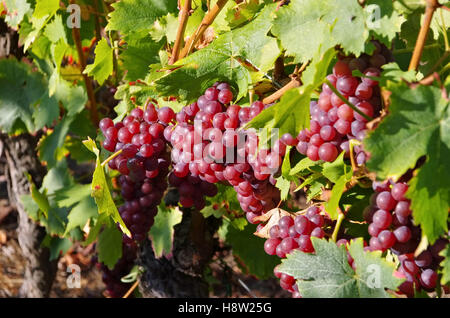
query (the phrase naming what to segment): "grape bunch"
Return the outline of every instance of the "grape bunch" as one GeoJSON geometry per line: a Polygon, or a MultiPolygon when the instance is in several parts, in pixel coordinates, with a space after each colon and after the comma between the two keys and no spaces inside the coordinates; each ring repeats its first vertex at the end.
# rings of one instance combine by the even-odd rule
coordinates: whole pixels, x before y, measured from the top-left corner
{"type": "MultiPolygon", "coordinates": [[[[272,226],[269,230],[269,237],[264,244],[264,249],[267,254],[272,255],[276,255],[280,258],[284,258],[294,250],[299,250],[306,253],[313,253],[314,249],[311,241],[311,237],[324,238],[326,234],[323,228],[330,222],[329,218],[321,214],[322,207],[312,206],[307,209],[306,213],[297,215],[293,218],[287,214],[279,219],[278,224],[272,226]]],[[[273,273],[280,279],[280,286],[284,289],[292,293],[294,298],[300,297],[294,278],[287,274],[279,272],[276,266],[273,273]]]]}
{"type": "Polygon", "coordinates": [[[119,212],[125,224],[132,234],[132,238],[124,235],[124,243],[131,244],[135,241],[141,241],[145,239],[146,235],[153,223],[157,211],[157,207],[161,201],[167,186],[167,177],[170,165],[170,158],[163,135],[165,127],[173,118],[171,108],[161,108],[157,110],[152,103],[145,106],[145,111],[138,107],[132,110],[130,114],[124,118],[122,122],[114,124],[111,119],[105,118],[100,121],[100,128],[105,137],[102,144],[105,149],[111,152],[120,152],[117,156],[108,162],[109,167],[118,171],[121,175],[118,179],[121,190],[121,194],[125,202],[119,208],[119,212]]]}
{"type": "MultiPolygon", "coordinates": [[[[248,132],[240,128],[256,116],[266,107],[262,102],[256,101],[249,107],[242,107],[236,104],[230,105],[233,98],[233,94],[230,87],[227,83],[215,83],[212,87],[208,88],[203,95],[198,98],[196,102],[186,106],[175,116],[177,124],[167,126],[164,131],[164,137],[173,147],[171,155],[173,166],[173,175],[179,178],[186,178],[180,196],[180,203],[184,206],[190,206],[203,207],[203,202],[198,193],[193,197],[189,197],[190,193],[195,193],[188,184],[191,180],[198,182],[196,178],[211,184],[220,183],[233,186],[236,191],[242,208],[247,214],[247,219],[252,223],[256,223],[255,218],[276,206],[279,201],[279,190],[274,186],[275,182],[273,175],[278,169],[285,151],[286,145],[277,140],[272,150],[263,150],[258,152],[258,139],[255,133],[248,132]]],[[[181,182],[171,177],[174,186],[181,182]]],[[[201,191],[205,191],[206,184],[202,183],[201,191]]],[[[208,192],[214,192],[212,188],[208,192]]]]}
{"type": "MultiPolygon", "coordinates": [[[[313,100],[310,105],[311,120],[309,129],[302,130],[297,136],[298,142],[296,147],[297,151],[314,161],[322,160],[329,162],[333,162],[341,151],[345,151],[348,157],[349,151],[349,140],[354,139],[361,141],[365,136],[367,131],[366,124],[368,120],[349,106],[333,92],[326,82],[322,87],[322,91],[317,102],[313,100]]],[[[381,104],[380,100],[378,82],[368,77],[359,78],[352,76],[351,64],[341,60],[336,63],[333,69],[333,73],[327,76],[328,81],[352,104],[363,113],[371,118],[379,115],[381,104]]],[[[355,146],[356,162],[362,165],[366,160],[366,155],[361,146],[355,146]]],[[[364,76],[378,77],[380,73],[379,69],[370,67],[364,70],[364,76]]]]}
{"type": "Polygon", "coordinates": [[[428,292],[432,291],[437,287],[438,279],[437,271],[440,263],[445,259],[438,254],[449,244],[449,239],[439,238],[434,244],[429,246],[416,257],[412,254],[403,254],[399,255],[400,266],[398,270],[399,277],[406,279],[399,287],[399,291],[409,297],[413,297],[415,292],[423,289],[428,292]]]}
{"type": "Polygon", "coordinates": [[[106,286],[106,290],[109,297],[114,298],[119,298],[123,296],[128,290],[131,286],[131,284],[122,282],[121,278],[129,274],[131,270],[134,265],[134,261],[136,257],[137,253],[137,248],[136,244],[122,244],[122,257],[118,260],[113,269],[109,269],[105,264],[101,263],[97,263],[96,265],[102,272],[102,280],[106,286]]]}
{"type": "Polygon", "coordinates": [[[108,107],[115,107],[118,103],[119,101],[114,98],[114,96],[117,90],[117,88],[112,86],[107,87],[109,86],[103,85],[105,86],[102,86],[96,91],[95,96],[97,101],[102,104],[108,107]]]}
{"type": "Polygon", "coordinates": [[[202,210],[205,206],[206,202],[204,198],[206,196],[211,197],[215,196],[218,192],[217,187],[213,184],[206,181],[202,180],[197,176],[192,175],[190,172],[185,176],[181,177],[177,176],[174,172],[171,172],[168,177],[169,184],[172,186],[177,188],[179,195],[179,203],[184,207],[188,208],[195,207],[198,211],[202,210]]]}
{"type": "Polygon", "coordinates": [[[419,290],[422,288],[428,291],[433,290],[436,286],[438,276],[436,270],[443,259],[438,253],[448,244],[448,240],[444,239],[438,240],[415,258],[414,253],[420,243],[421,237],[421,231],[419,227],[414,225],[410,207],[410,200],[405,197],[405,194],[408,189],[408,185],[403,182],[374,182],[373,187],[376,192],[371,198],[372,205],[364,210],[364,218],[369,224],[368,231],[371,237],[369,244],[370,250],[379,250],[384,251],[389,249],[398,256],[401,263],[398,271],[400,276],[406,280],[399,288],[400,292],[410,297],[414,297],[414,290],[419,290]]]}
{"type": "Polygon", "coordinates": [[[384,251],[391,248],[395,252],[401,254],[405,254],[414,252],[420,242],[421,234],[420,228],[414,225],[411,215],[410,202],[405,196],[408,186],[406,183],[400,182],[396,183],[386,182],[374,182],[373,185],[375,192],[371,198],[372,205],[364,210],[364,218],[369,224],[368,231],[371,237],[369,244],[372,250],[380,250],[384,251]]]}

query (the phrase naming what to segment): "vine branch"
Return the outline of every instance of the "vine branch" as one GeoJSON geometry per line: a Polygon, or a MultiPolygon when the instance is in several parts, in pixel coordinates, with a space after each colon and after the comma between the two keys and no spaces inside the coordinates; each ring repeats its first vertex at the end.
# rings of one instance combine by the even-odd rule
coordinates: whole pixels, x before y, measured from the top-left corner
{"type": "Polygon", "coordinates": [[[345,216],[343,213],[339,213],[338,216],[334,230],[331,238],[333,242],[336,242],[337,238],[340,228],[341,225],[343,220],[344,220],[345,216]]]}
{"type": "Polygon", "coordinates": [[[289,82],[284,86],[267,97],[263,99],[263,103],[266,104],[270,104],[281,98],[284,94],[287,91],[293,88],[297,87],[301,85],[300,76],[300,75],[304,70],[308,64],[309,63],[304,63],[300,68],[296,67],[294,71],[290,76],[291,76],[291,81],[289,82]]]}
{"type": "MultiPolygon", "coordinates": [[[[98,115],[92,81],[91,80],[88,75],[83,73],[86,66],[86,61],[83,50],[81,41],[80,30],[75,27],[72,30],[72,36],[77,48],[77,52],[81,68],[81,73],[83,77],[87,92],[88,97],[90,102],[90,109],[89,107],[91,119],[94,125],[98,125],[99,120],[98,115]]],[[[75,5],[75,1],[72,0],[71,3],[75,5]]]]}
{"type": "Polygon", "coordinates": [[[188,19],[190,10],[191,10],[191,4],[192,0],[186,0],[183,7],[180,9],[179,18],[179,24],[178,26],[176,38],[172,52],[172,55],[169,61],[170,66],[171,65],[173,64],[178,60],[179,56],[181,47],[184,43],[184,35],[187,24],[188,19]]]}
{"type": "Polygon", "coordinates": [[[211,25],[216,17],[227,2],[229,0],[218,0],[216,4],[212,7],[204,17],[201,23],[194,33],[192,34],[182,50],[180,54],[179,59],[181,59],[190,54],[195,45],[201,37],[209,25],[211,25]]]}
{"type": "Polygon", "coordinates": [[[419,64],[423,51],[425,44],[426,39],[429,31],[432,18],[436,9],[440,7],[440,5],[437,0],[427,0],[427,4],[425,12],[425,18],[418,35],[414,49],[409,66],[408,70],[416,70],[419,64]]]}

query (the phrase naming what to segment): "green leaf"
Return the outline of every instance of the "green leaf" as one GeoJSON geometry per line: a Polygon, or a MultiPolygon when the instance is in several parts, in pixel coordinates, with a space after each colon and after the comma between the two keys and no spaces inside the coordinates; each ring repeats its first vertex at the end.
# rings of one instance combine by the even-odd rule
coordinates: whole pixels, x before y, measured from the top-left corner
{"type": "Polygon", "coordinates": [[[450,245],[448,244],[447,244],[445,249],[441,251],[439,255],[444,257],[444,259],[441,263],[440,265],[442,266],[442,274],[441,283],[442,285],[446,285],[449,281],[450,283],[450,245]]]}
{"type": "Polygon", "coordinates": [[[24,17],[31,9],[31,7],[29,3],[25,0],[4,0],[3,2],[8,12],[7,13],[5,17],[5,21],[10,27],[15,28],[20,24],[24,17]]]}
{"type": "Polygon", "coordinates": [[[53,235],[63,236],[65,229],[67,221],[68,209],[66,208],[62,208],[52,205],[48,212],[48,218],[40,217],[40,223],[45,227],[48,234],[53,235]]]}
{"type": "Polygon", "coordinates": [[[307,202],[311,201],[314,198],[320,194],[327,183],[328,182],[327,179],[322,177],[323,178],[315,179],[310,185],[310,186],[307,191],[307,202]]]}
{"type": "Polygon", "coordinates": [[[280,52],[275,39],[267,36],[271,23],[271,15],[274,5],[270,5],[265,7],[254,20],[243,27],[223,34],[206,47],[193,53],[173,65],[182,67],[170,72],[156,81],[156,87],[159,93],[165,96],[180,96],[181,99],[189,101],[193,100],[203,93],[210,85],[217,81],[229,81],[232,85],[236,84],[238,89],[237,100],[246,95],[250,84],[255,80],[261,79],[265,72],[272,68],[274,63],[280,52]],[[246,66],[249,62],[253,67],[246,66]],[[254,70],[255,66],[259,71],[254,70]]]}
{"type": "Polygon", "coordinates": [[[283,6],[275,13],[275,18],[273,22],[272,33],[280,40],[281,44],[286,51],[286,55],[294,56],[294,62],[305,62],[311,59],[318,50],[324,51],[335,46],[335,42],[332,38],[331,33],[331,26],[321,19],[323,13],[331,9],[330,1],[298,0],[292,0],[289,5],[283,6]]]}
{"type": "Polygon", "coordinates": [[[57,151],[63,147],[64,143],[66,137],[69,132],[69,128],[71,123],[74,119],[73,117],[68,117],[66,116],[58,123],[53,132],[43,138],[40,142],[38,147],[39,149],[39,159],[42,161],[47,163],[49,167],[53,167],[57,162],[57,151]]]}
{"type": "Polygon", "coordinates": [[[345,175],[343,175],[337,180],[332,189],[330,198],[324,205],[326,211],[329,215],[332,220],[336,220],[338,216],[339,212],[338,210],[339,204],[340,199],[345,188],[346,184],[349,180],[350,179],[347,179],[345,175]]]}
{"type": "Polygon", "coordinates": [[[208,205],[200,211],[205,219],[212,215],[213,216],[216,218],[221,218],[225,213],[226,215],[226,209],[222,207],[218,208],[214,208],[212,205],[208,205]]]}
{"type": "Polygon", "coordinates": [[[45,190],[43,194],[39,191],[34,183],[30,174],[26,173],[26,176],[30,185],[31,196],[41,211],[43,211],[45,215],[45,217],[48,217],[48,212],[50,208],[50,206],[47,195],[46,196],[45,190]]]}
{"type": "Polygon", "coordinates": [[[352,175],[352,171],[350,166],[344,163],[344,158],[345,152],[343,152],[332,162],[325,162],[323,165],[322,174],[332,182],[336,183],[343,175],[347,181],[349,181],[352,175]]]}
{"type": "Polygon", "coordinates": [[[375,1],[377,6],[367,6],[363,7],[355,0],[343,0],[339,1],[329,0],[318,1],[312,0],[292,0],[289,5],[282,7],[275,13],[276,17],[273,24],[272,32],[280,41],[287,54],[294,57],[294,62],[308,62],[317,51],[323,52],[338,45],[348,54],[352,53],[358,55],[366,50],[366,42],[370,35],[385,42],[391,41],[405,19],[394,11],[391,1],[375,1]],[[375,18],[379,14],[379,19],[375,18]]]}
{"type": "Polygon", "coordinates": [[[411,179],[407,197],[412,200],[411,207],[415,222],[420,225],[430,242],[434,242],[440,235],[447,232],[447,222],[450,197],[450,179],[447,174],[450,169],[450,112],[449,102],[442,98],[441,92],[438,88],[430,86],[422,86],[412,89],[403,84],[390,85],[388,89],[392,92],[389,114],[379,125],[364,141],[365,147],[371,155],[367,165],[370,170],[376,172],[378,178],[383,179],[391,178],[396,180],[409,169],[414,167],[419,157],[426,156],[426,161],[419,169],[417,175],[411,179]]]}
{"type": "Polygon", "coordinates": [[[91,190],[90,185],[74,184],[70,187],[65,187],[55,192],[55,200],[58,204],[58,206],[65,207],[69,207],[81,201],[86,197],[90,197],[91,190]]]}
{"type": "Polygon", "coordinates": [[[117,228],[114,224],[112,224],[101,232],[98,237],[97,248],[98,258],[99,262],[105,264],[109,269],[113,269],[117,261],[121,258],[122,254],[122,234],[117,228]]]}
{"type": "Polygon", "coordinates": [[[68,238],[51,237],[49,243],[48,241],[48,246],[50,250],[50,260],[54,260],[59,258],[61,256],[65,255],[68,250],[72,247],[72,243],[68,238]]]}
{"type": "Polygon", "coordinates": [[[144,30],[149,30],[154,22],[160,17],[165,15],[170,12],[176,12],[177,8],[177,0],[121,0],[123,1],[116,2],[112,4],[114,11],[109,14],[110,18],[106,30],[116,30],[122,33],[127,34],[132,32],[136,32],[144,30]]]}
{"type": "Polygon", "coordinates": [[[177,208],[168,208],[162,204],[158,208],[158,212],[155,218],[155,221],[149,233],[151,240],[154,253],[156,258],[159,258],[163,256],[170,257],[172,254],[172,250],[174,231],[174,226],[180,223],[182,219],[182,212],[177,208]]]}
{"type": "Polygon", "coordinates": [[[39,207],[36,203],[34,199],[32,198],[31,194],[27,194],[25,195],[21,195],[20,197],[20,201],[24,208],[26,212],[30,217],[30,218],[36,222],[38,222],[39,218],[39,207]]]}
{"type": "MultiPolygon", "coordinates": [[[[174,14],[170,13],[167,15],[162,17],[154,23],[153,27],[149,32],[154,42],[160,42],[166,36],[168,43],[174,43],[178,27],[178,18],[174,14]]],[[[189,34],[187,31],[185,34],[189,34]]],[[[189,22],[191,15],[188,20],[189,22]]]]}
{"type": "Polygon", "coordinates": [[[59,8],[59,0],[37,0],[36,2],[36,6],[34,11],[33,16],[34,17],[38,19],[48,16],[50,16],[54,15],[59,8]]]}
{"type": "Polygon", "coordinates": [[[95,202],[93,198],[89,196],[79,201],[71,210],[67,217],[68,221],[66,227],[64,236],[66,235],[72,230],[78,227],[82,229],[91,218],[98,216],[97,209],[95,202]]]}
{"type": "Polygon", "coordinates": [[[53,123],[59,116],[59,106],[57,101],[54,96],[50,97],[46,94],[44,94],[41,99],[38,106],[35,109],[32,116],[35,123],[35,127],[37,130],[47,126],[51,127],[53,123]]]}
{"type": "Polygon", "coordinates": [[[233,226],[228,221],[224,219],[224,224],[227,228],[226,235],[226,242],[231,245],[233,251],[233,255],[241,260],[245,266],[244,270],[249,273],[254,275],[260,279],[267,279],[273,275],[273,269],[279,262],[277,257],[268,255],[264,251],[264,240],[252,234],[256,231],[256,226],[248,223],[244,230],[239,230],[233,226]]]}
{"type": "Polygon", "coordinates": [[[32,118],[33,112],[33,106],[43,95],[46,91],[45,83],[40,74],[31,72],[31,67],[24,63],[21,63],[14,59],[0,59],[0,112],[3,116],[0,116],[0,129],[6,132],[11,132],[13,127],[17,120],[21,120],[30,132],[34,131],[34,126],[32,118]]]}
{"type": "Polygon", "coordinates": [[[112,74],[113,70],[113,50],[107,43],[106,39],[102,38],[97,44],[95,51],[95,59],[93,64],[87,65],[83,73],[93,77],[101,86],[107,78],[112,74]]]}
{"type": "Polygon", "coordinates": [[[61,15],[56,15],[53,21],[47,24],[43,33],[52,43],[57,43],[60,39],[64,40],[62,41],[67,44],[67,40],[64,26],[61,15]]]}
{"type": "Polygon", "coordinates": [[[92,139],[88,137],[88,140],[83,141],[83,144],[92,152],[97,156],[96,163],[96,167],[94,171],[91,185],[92,195],[97,205],[98,211],[100,215],[104,213],[109,216],[111,216],[114,221],[119,223],[123,231],[126,235],[131,236],[129,231],[122,219],[112,198],[109,188],[104,169],[101,164],[100,157],[100,152],[95,143],[92,139]]]}
{"type": "Polygon", "coordinates": [[[42,184],[41,189],[46,189],[48,195],[52,195],[59,190],[72,186],[74,182],[72,177],[69,173],[69,169],[68,168],[66,158],[57,162],[56,165],[49,169],[43,180],[42,184]]]}
{"type": "Polygon", "coordinates": [[[312,237],[311,239],[315,250],[314,254],[295,251],[290,254],[283,260],[279,270],[292,276],[297,279],[297,285],[300,293],[303,297],[308,298],[314,297],[321,298],[353,298],[358,297],[362,298],[389,297],[385,290],[387,288],[395,290],[401,282],[401,280],[393,276],[395,268],[394,264],[388,262],[381,257],[381,252],[364,252],[362,239],[353,240],[349,247],[349,251],[356,265],[356,272],[348,265],[347,254],[344,246],[339,247],[333,242],[312,237]]]}
{"type": "Polygon", "coordinates": [[[276,182],[276,186],[281,192],[281,200],[283,200],[283,201],[287,199],[289,192],[291,183],[290,180],[289,180],[282,176],[279,177],[275,179],[278,181],[276,182]]]}
{"type": "Polygon", "coordinates": [[[67,81],[61,80],[56,88],[55,97],[63,103],[64,107],[67,111],[67,116],[73,116],[79,114],[84,108],[87,102],[87,94],[83,86],[79,86],[73,85],[67,81]]]}
{"type": "Polygon", "coordinates": [[[146,37],[130,40],[132,39],[127,40],[128,47],[120,56],[123,62],[123,68],[127,70],[126,79],[132,81],[145,78],[145,77],[148,72],[149,66],[159,62],[159,57],[158,53],[162,46],[161,43],[155,42],[146,37]]]}
{"type": "Polygon", "coordinates": [[[234,7],[226,10],[226,21],[228,22],[228,26],[233,29],[247,22],[253,18],[260,10],[263,6],[259,0],[251,0],[245,1],[240,3],[234,7]]]}
{"type": "Polygon", "coordinates": [[[299,161],[290,171],[290,175],[295,175],[309,168],[317,165],[317,161],[313,161],[307,157],[305,157],[299,161]]]}

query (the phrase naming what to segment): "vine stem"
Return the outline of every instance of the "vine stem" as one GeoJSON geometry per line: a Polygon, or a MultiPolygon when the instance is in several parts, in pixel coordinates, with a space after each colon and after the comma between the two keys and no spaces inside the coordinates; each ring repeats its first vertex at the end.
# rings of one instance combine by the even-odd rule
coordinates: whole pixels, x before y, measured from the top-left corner
{"type": "Polygon", "coordinates": [[[111,155],[102,162],[101,165],[103,167],[110,161],[116,157],[120,154],[121,154],[122,150],[121,148],[120,150],[119,150],[111,155]]]}
{"type": "Polygon", "coordinates": [[[228,1],[229,0],[218,0],[216,4],[212,7],[204,17],[201,23],[194,33],[192,34],[179,55],[179,59],[186,57],[190,53],[209,25],[211,25],[218,14],[228,1]]]}
{"type": "Polygon", "coordinates": [[[332,234],[332,236],[331,238],[333,242],[336,242],[337,236],[340,229],[341,224],[345,217],[346,216],[342,213],[339,213],[338,216],[336,224],[332,234]]]}
{"type": "Polygon", "coordinates": [[[185,0],[184,6],[180,9],[179,18],[179,24],[178,26],[176,38],[172,52],[172,55],[169,61],[170,66],[171,65],[177,61],[180,53],[181,46],[183,45],[184,41],[184,34],[186,29],[187,23],[189,17],[189,13],[191,9],[191,4],[192,0],[185,0]]]}
{"type": "Polygon", "coordinates": [[[366,120],[371,121],[372,119],[371,117],[364,113],[354,105],[338,91],[328,79],[325,79],[325,82],[334,93],[346,104],[356,112],[366,119],[366,120]]]}
{"type": "Polygon", "coordinates": [[[419,64],[425,44],[426,39],[429,31],[432,18],[436,9],[440,7],[440,5],[437,0],[427,0],[427,4],[425,12],[425,18],[418,35],[414,49],[410,62],[408,70],[416,70],[419,64]]]}
{"type": "Polygon", "coordinates": [[[281,98],[284,94],[287,91],[293,88],[297,87],[301,85],[301,83],[297,78],[293,78],[293,79],[280,89],[274,92],[274,93],[263,99],[263,103],[266,104],[270,104],[281,98]]]}
{"type": "MultiPolygon", "coordinates": [[[[97,110],[95,97],[92,82],[88,75],[83,73],[86,66],[86,61],[82,47],[80,32],[79,28],[74,27],[72,30],[72,36],[77,48],[77,52],[81,68],[81,72],[84,79],[85,86],[90,103],[90,114],[92,122],[96,126],[98,125],[99,119],[97,110]]],[[[75,0],[71,0],[71,4],[75,4],[75,0]]]]}
{"type": "Polygon", "coordinates": [[[354,147],[355,145],[359,145],[362,143],[357,140],[353,139],[350,139],[349,143],[350,157],[351,164],[353,172],[357,170],[357,166],[355,162],[354,153],[354,147]]]}
{"type": "Polygon", "coordinates": [[[287,91],[293,88],[297,87],[301,85],[301,81],[299,79],[300,75],[304,70],[308,64],[309,63],[304,63],[299,69],[297,64],[294,71],[290,76],[292,80],[284,86],[267,97],[263,99],[263,103],[266,104],[270,104],[281,98],[287,91]]]}
{"type": "Polygon", "coordinates": [[[128,298],[131,293],[135,290],[139,283],[139,280],[136,280],[135,282],[125,294],[122,298],[128,298]]]}
{"type": "MultiPolygon", "coordinates": [[[[95,26],[96,38],[97,40],[101,39],[101,27],[100,23],[99,16],[98,14],[94,14],[95,26]]],[[[95,0],[93,1],[94,5],[94,8],[96,12],[99,12],[99,9],[97,1],[99,0],[95,0]]]]}

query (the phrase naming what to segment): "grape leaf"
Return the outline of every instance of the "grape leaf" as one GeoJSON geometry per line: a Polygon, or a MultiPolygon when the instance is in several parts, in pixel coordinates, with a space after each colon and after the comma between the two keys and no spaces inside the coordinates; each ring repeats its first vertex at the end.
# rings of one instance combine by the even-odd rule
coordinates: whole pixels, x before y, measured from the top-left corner
{"type": "Polygon", "coordinates": [[[307,194],[307,202],[309,202],[310,201],[321,193],[322,193],[323,189],[326,185],[328,181],[327,180],[327,179],[323,177],[321,178],[315,179],[311,184],[309,188],[308,188],[306,192],[307,194]]]}
{"type": "Polygon", "coordinates": [[[156,258],[159,258],[163,256],[170,258],[172,255],[172,250],[174,231],[174,226],[180,223],[182,219],[182,212],[177,208],[168,208],[162,203],[158,208],[158,212],[155,218],[155,221],[149,233],[151,240],[154,253],[156,258]]]}
{"type": "Polygon", "coordinates": [[[48,218],[40,217],[40,223],[46,228],[46,232],[51,235],[55,235],[62,236],[64,233],[67,221],[67,217],[69,210],[66,208],[62,208],[52,205],[48,212],[48,218]]]}
{"type": "Polygon", "coordinates": [[[273,67],[274,62],[280,53],[275,39],[266,35],[271,25],[271,16],[274,6],[270,5],[265,7],[255,19],[243,27],[223,34],[206,47],[173,64],[181,67],[156,80],[156,87],[159,93],[165,96],[180,96],[183,100],[191,101],[197,98],[212,84],[217,81],[228,81],[232,84],[236,84],[238,89],[237,100],[246,95],[249,86],[255,79],[262,78],[263,74],[273,67]],[[252,67],[246,65],[250,63],[252,67]],[[258,71],[253,68],[257,67],[258,71]]]}
{"type": "Polygon", "coordinates": [[[96,247],[97,247],[98,261],[106,265],[109,269],[113,269],[117,261],[121,258],[122,254],[122,234],[117,228],[114,224],[109,224],[111,225],[107,227],[98,235],[98,241],[96,247]]]}
{"type": "Polygon", "coordinates": [[[91,186],[92,193],[90,194],[93,196],[98,208],[98,213],[100,214],[104,213],[112,217],[114,221],[119,223],[121,227],[123,232],[129,236],[131,236],[130,232],[123,221],[112,198],[109,187],[103,167],[100,160],[100,152],[95,143],[92,139],[88,137],[83,143],[88,149],[96,155],[96,167],[94,171],[91,186]]]}
{"type": "Polygon", "coordinates": [[[11,27],[16,28],[31,8],[30,4],[25,0],[4,0],[3,2],[6,8],[7,12],[6,16],[5,17],[5,22],[11,26],[11,27]]]}
{"type": "Polygon", "coordinates": [[[371,35],[384,42],[392,40],[404,21],[403,17],[393,10],[392,2],[388,0],[370,2],[364,9],[356,0],[344,0],[340,1],[328,0],[323,1],[307,0],[292,0],[289,5],[281,7],[279,11],[275,13],[276,17],[273,23],[272,32],[280,41],[287,54],[294,57],[295,62],[306,62],[312,58],[314,53],[318,51],[323,52],[339,44],[346,54],[352,53],[358,55],[366,50],[366,41],[371,35]]]}
{"type": "Polygon", "coordinates": [[[60,101],[61,101],[64,107],[68,111],[67,114],[69,116],[74,116],[80,113],[85,107],[87,100],[87,94],[84,88],[80,86],[73,85],[67,81],[61,80],[58,85],[55,92],[55,97],[60,101]]]}
{"type": "Polygon", "coordinates": [[[349,251],[356,265],[356,272],[348,265],[347,254],[344,246],[339,247],[333,242],[313,237],[311,239],[315,250],[314,254],[301,252],[296,250],[290,254],[283,260],[279,270],[292,276],[297,279],[297,284],[300,294],[306,298],[314,297],[321,298],[352,298],[359,297],[363,298],[384,297],[389,297],[384,288],[395,289],[401,282],[401,280],[393,276],[395,268],[394,264],[388,262],[381,257],[381,252],[365,252],[363,249],[363,243],[362,239],[353,240],[349,247],[349,251]]]}
{"type": "Polygon", "coordinates": [[[95,59],[93,64],[87,65],[83,73],[93,77],[101,86],[105,80],[112,74],[113,70],[113,50],[107,43],[106,39],[102,38],[97,44],[95,51],[95,59]]]}
{"type": "Polygon", "coordinates": [[[56,12],[59,8],[59,0],[39,0],[41,1],[37,1],[35,9],[33,15],[35,17],[38,19],[42,18],[46,16],[51,16],[56,13],[56,12]]]}
{"type": "Polygon", "coordinates": [[[332,162],[327,162],[323,163],[323,165],[322,174],[332,182],[335,183],[343,176],[345,176],[345,179],[349,180],[351,178],[352,174],[351,167],[348,165],[344,163],[344,158],[345,152],[343,152],[332,162]]]}
{"type": "Polygon", "coordinates": [[[117,30],[125,34],[145,30],[149,30],[156,19],[171,12],[176,12],[177,6],[177,0],[121,0],[123,1],[116,2],[112,4],[114,11],[109,14],[110,18],[107,25],[106,30],[117,30]]]}
{"type": "Polygon", "coordinates": [[[40,74],[31,71],[31,67],[24,63],[21,63],[14,59],[0,59],[0,112],[3,116],[0,116],[0,129],[6,132],[11,132],[16,120],[21,120],[26,126],[29,131],[34,131],[34,126],[32,116],[34,111],[33,106],[43,95],[46,91],[45,83],[40,74]]]}
{"type": "Polygon", "coordinates": [[[86,224],[88,220],[98,215],[96,206],[95,202],[93,198],[88,196],[83,199],[79,201],[76,205],[73,206],[70,212],[67,217],[68,221],[66,227],[64,236],[66,235],[73,229],[79,227],[82,229],[86,224]]]}
{"type": "Polygon", "coordinates": [[[450,282],[450,244],[447,244],[445,249],[441,251],[439,255],[444,257],[444,259],[441,263],[442,268],[442,272],[441,285],[445,285],[450,282]]]}
{"type": "Polygon", "coordinates": [[[120,55],[120,58],[123,62],[123,68],[127,70],[126,79],[132,81],[145,78],[145,77],[148,72],[149,66],[159,62],[159,58],[158,53],[162,46],[162,43],[155,42],[147,37],[146,38],[128,39],[127,42],[128,45],[126,50],[120,55]]]}
{"type": "Polygon", "coordinates": [[[340,200],[344,190],[345,190],[346,183],[350,181],[353,174],[352,170],[350,166],[344,163],[344,151],[336,159],[336,160],[331,163],[327,162],[323,164],[322,174],[331,181],[335,183],[331,191],[330,199],[324,204],[325,209],[333,220],[337,219],[338,215],[338,209],[340,200]]]}
{"type": "Polygon", "coordinates": [[[48,217],[48,212],[50,208],[50,206],[48,198],[44,189],[43,194],[39,191],[34,183],[30,174],[26,173],[26,176],[30,185],[30,188],[31,196],[36,203],[40,210],[44,213],[45,217],[48,217]]]}
{"type": "Polygon", "coordinates": [[[74,118],[66,116],[58,123],[53,132],[46,136],[41,139],[38,146],[39,153],[39,158],[42,162],[46,162],[48,166],[53,167],[57,162],[57,150],[63,147],[64,142],[67,134],[68,134],[70,125],[74,118]]]}
{"type": "Polygon", "coordinates": [[[302,159],[291,169],[290,174],[291,175],[295,175],[302,172],[304,170],[317,165],[317,161],[313,161],[307,157],[305,157],[302,159]]]}
{"type": "Polygon", "coordinates": [[[282,6],[275,14],[275,18],[273,22],[272,33],[280,40],[281,44],[286,51],[286,55],[293,56],[295,62],[305,62],[311,59],[318,50],[324,52],[328,49],[334,47],[335,43],[331,36],[331,26],[320,19],[326,7],[329,11],[330,7],[329,1],[299,0],[292,0],[289,5],[282,6]]]}
{"type": "Polygon", "coordinates": [[[61,17],[60,15],[56,15],[52,22],[51,22],[47,24],[43,33],[52,43],[56,43],[57,42],[61,39],[67,44],[67,40],[63,22],[61,17]]]}
{"type": "Polygon", "coordinates": [[[52,126],[53,121],[58,118],[60,112],[59,107],[57,100],[54,96],[50,97],[46,94],[44,94],[41,99],[38,106],[35,109],[32,116],[35,124],[35,129],[38,130],[42,128],[47,125],[48,127],[52,126]]]}
{"type": "Polygon", "coordinates": [[[55,192],[55,200],[59,206],[64,207],[69,207],[81,201],[86,197],[90,196],[91,190],[89,184],[85,185],[79,184],[74,184],[70,187],[65,187],[55,192]]]}
{"type": "Polygon", "coordinates": [[[32,198],[31,194],[25,194],[20,196],[20,201],[29,217],[36,222],[39,220],[39,207],[36,203],[34,199],[32,198]]]}
{"type": "Polygon", "coordinates": [[[42,245],[48,247],[50,251],[50,260],[54,260],[59,258],[61,256],[65,255],[65,254],[69,249],[72,245],[72,242],[68,239],[66,238],[52,237],[48,235],[48,237],[47,235],[42,243],[42,245]]]}
{"type": "Polygon", "coordinates": [[[267,279],[273,275],[273,269],[278,263],[278,257],[267,255],[264,251],[263,244],[264,246],[264,240],[252,234],[256,232],[256,226],[248,223],[244,230],[239,230],[232,225],[229,221],[224,219],[222,227],[227,226],[226,235],[226,242],[232,246],[234,256],[242,261],[237,263],[239,264],[243,263],[245,267],[243,269],[244,271],[252,274],[261,279],[267,279]]]}
{"type": "MultiPolygon", "coordinates": [[[[174,14],[170,13],[167,15],[162,17],[156,21],[150,31],[151,38],[156,42],[160,42],[166,36],[168,43],[174,43],[178,27],[178,18],[174,14]]],[[[190,33],[184,32],[188,35],[190,33]]],[[[188,20],[190,20],[190,16],[188,20]]]]}
{"type": "Polygon", "coordinates": [[[67,187],[72,186],[74,183],[73,177],[69,173],[68,167],[66,158],[57,162],[55,166],[48,170],[47,174],[45,175],[42,183],[41,190],[46,188],[48,195],[52,195],[57,192],[57,191],[67,187]]]}
{"type": "Polygon", "coordinates": [[[411,199],[411,206],[415,222],[420,225],[428,239],[432,242],[447,231],[447,223],[450,198],[450,179],[447,174],[450,169],[450,112],[449,102],[442,98],[441,92],[438,88],[430,86],[420,86],[416,88],[409,88],[404,84],[393,84],[387,87],[392,92],[389,114],[379,125],[364,141],[365,148],[372,155],[366,165],[370,170],[376,172],[379,179],[393,178],[395,181],[409,169],[414,167],[419,157],[426,156],[426,161],[419,169],[417,174],[411,179],[407,197],[411,199]]]}
{"type": "Polygon", "coordinates": [[[228,26],[233,29],[245,23],[253,18],[256,14],[263,6],[259,0],[251,0],[243,2],[237,4],[235,7],[226,9],[226,21],[228,22],[228,26]]]}

